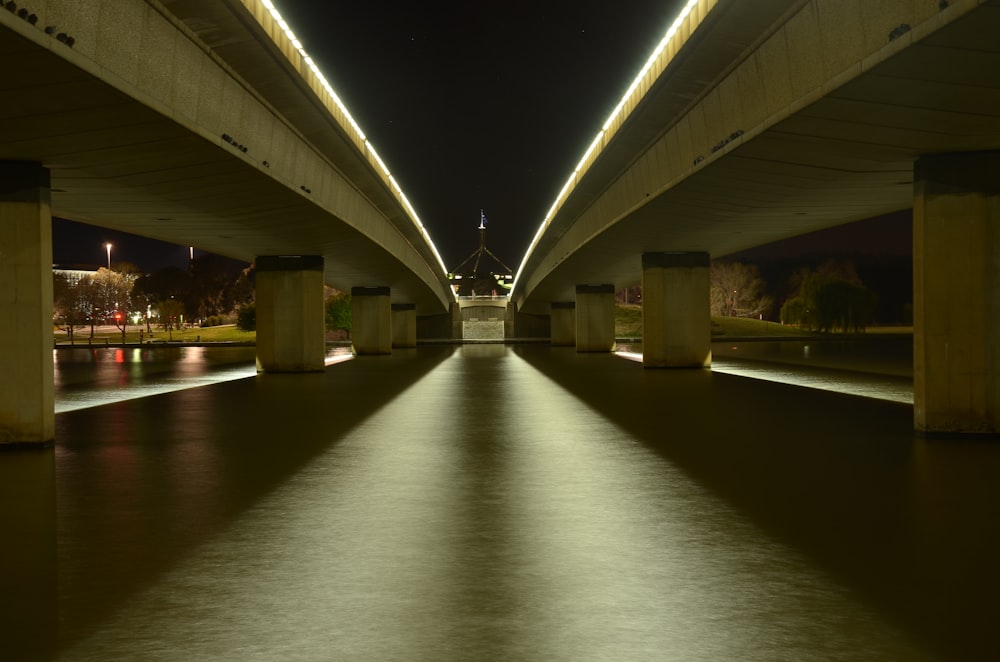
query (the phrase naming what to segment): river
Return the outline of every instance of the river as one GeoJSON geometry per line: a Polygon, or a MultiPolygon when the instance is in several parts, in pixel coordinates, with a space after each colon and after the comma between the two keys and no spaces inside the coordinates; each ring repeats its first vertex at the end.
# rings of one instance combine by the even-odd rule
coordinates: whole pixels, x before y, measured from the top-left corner
{"type": "Polygon", "coordinates": [[[205,351],[197,361],[182,352],[167,360],[91,360],[87,369],[60,355],[60,403],[76,382],[113,390],[123,381],[171,383],[178,370],[199,381],[220,375],[225,381],[93,406],[69,406],[57,416],[57,445],[50,452],[0,455],[0,473],[31,498],[2,512],[33,557],[4,552],[5,567],[21,562],[23,573],[5,578],[11,595],[33,595],[14,618],[24,623],[11,640],[28,657],[45,652],[44,635],[59,660],[971,660],[996,658],[995,601],[1000,582],[995,556],[1000,536],[1000,443],[924,439],[912,433],[912,405],[726,373],[755,362],[719,356],[715,370],[649,371],[617,355],[577,355],[572,349],[510,345],[431,346],[350,360],[310,375],[256,375],[248,361],[205,351]]]}

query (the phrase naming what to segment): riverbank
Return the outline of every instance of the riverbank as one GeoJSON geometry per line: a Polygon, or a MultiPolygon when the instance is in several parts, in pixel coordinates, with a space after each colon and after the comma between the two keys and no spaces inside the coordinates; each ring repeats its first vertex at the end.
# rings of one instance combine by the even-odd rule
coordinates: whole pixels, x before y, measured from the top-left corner
{"type": "MultiPolygon", "coordinates": [[[[256,332],[237,329],[234,324],[209,327],[193,327],[168,331],[156,330],[150,333],[141,327],[134,327],[123,335],[120,329],[111,325],[95,327],[92,334],[89,328],[77,331],[72,338],[62,329],[55,329],[53,339],[55,348],[96,346],[101,347],[168,346],[175,345],[198,346],[251,346],[256,344],[256,332]]],[[[837,341],[864,340],[891,337],[912,337],[912,326],[868,327],[864,333],[850,334],[835,333],[819,334],[774,322],[741,318],[712,317],[712,343],[729,342],[780,341],[837,341]]],[[[619,307],[616,322],[616,338],[619,343],[639,344],[642,340],[641,311],[636,307],[619,307]]],[[[443,343],[447,344],[464,343],[459,339],[420,339],[421,344],[443,343]]],[[[508,339],[507,342],[547,342],[546,338],[528,339],[508,339]]],[[[350,344],[349,340],[327,338],[328,344],[350,344]]]]}

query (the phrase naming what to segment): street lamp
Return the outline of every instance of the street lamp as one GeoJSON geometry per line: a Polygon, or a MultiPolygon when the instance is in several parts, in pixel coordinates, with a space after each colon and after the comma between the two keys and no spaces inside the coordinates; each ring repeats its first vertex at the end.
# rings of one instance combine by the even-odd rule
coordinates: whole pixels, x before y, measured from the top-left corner
{"type": "Polygon", "coordinates": [[[112,245],[110,242],[106,243],[107,257],[108,269],[110,272],[111,268],[111,253],[112,245]]]}

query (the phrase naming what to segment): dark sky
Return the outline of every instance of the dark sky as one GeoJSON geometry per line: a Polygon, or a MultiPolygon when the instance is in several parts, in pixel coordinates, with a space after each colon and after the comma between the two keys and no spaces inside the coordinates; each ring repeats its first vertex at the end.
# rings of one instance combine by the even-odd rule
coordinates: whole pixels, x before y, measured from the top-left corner
{"type": "MultiPolygon", "coordinates": [[[[275,0],[279,10],[322,70],[404,190],[439,249],[448,269],[455,267],[478,248],[478,227],[481,208],[488,218],[487,247],[515,270],[535,231],[570,172],[682,6],[682,0],[574,0],[502,0],[402,2],[318,2],[314,0],[275,0]]],[[[116,239],[111,231],[67,225],[56,229],[55,259],[104,262],[103,242],[116,239]],[[94,242],[95,256],[74,256],[73,246],[85,247],[94,242]]],[[[187,247],[167,247],[154,260],[143,242],[135,242],[136,261],[148,271],[164,263],[186,264],[187,247]]],[[[111,259],[131,259],[124,245],[111,259]]]]}
{"type": "Polygon", "coordinates": [[[277,0],[276,4],[385,161],[430,232],[449,269],[477,249],[480,208],[488,218],[487,246],[514,269],[570,172],[680,9],[681,0],[566,1],[510,0],[318,3],[313,0],[277,0]]]}

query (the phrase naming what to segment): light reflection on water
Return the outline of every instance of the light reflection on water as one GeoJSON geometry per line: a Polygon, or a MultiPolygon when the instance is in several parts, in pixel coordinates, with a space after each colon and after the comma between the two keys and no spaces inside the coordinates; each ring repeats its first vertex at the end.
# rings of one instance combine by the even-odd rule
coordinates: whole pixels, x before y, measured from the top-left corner
{"type": "MultiPolygon", "coordinates": [[[[913,405],[912,356],[912,338],[907,337],[857,341],[759,341],[714,343],[711,371],[721,373],[913,405]]],[[[621,358],[642,362],[642,344],[620,344],[617,353],[621,358]]]]}
{"type": "MultiPolygon", "coordinates": [[[[150,346],[125,348],[62,348],[54,351],[55,413],[61,413],[123,400],[133,399],[226,381],[251,377],[256,374],[255,347],[219,347],[191,346],[169,347],[150,346]]],[[[350,349],[345,347],[330,347],[326,359],[327,365],[350,359],[350,349]]]]}
{"type": "Polygon", "coordinates": [[[989,606],[998,583],[991,550],[998,541],[1000,455],[988,446],[927,445],[913,440],[911,407],[698,371],[647,371],[610,356],[588,356],[551,348],[480,345],[398,351],[389,357],[365,357],[310,375],[266,375],[62,414],[57,419],[60,659],[227,660],[686,660],[973,659],[988,649],[989,606]]]}

